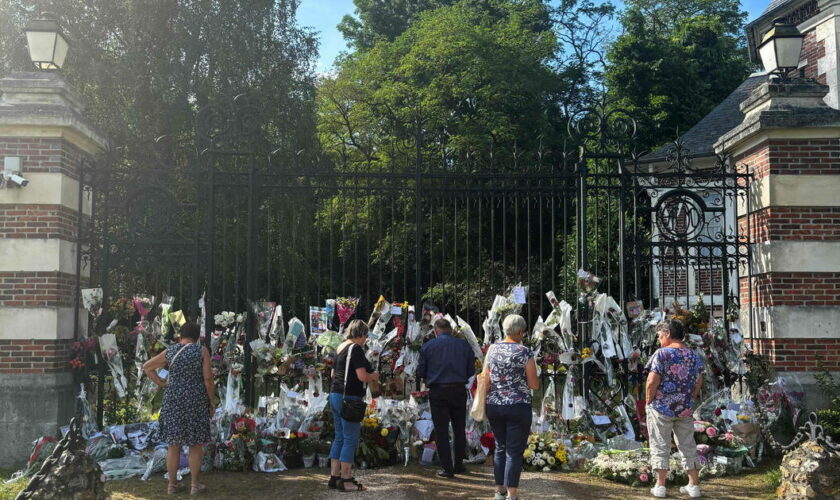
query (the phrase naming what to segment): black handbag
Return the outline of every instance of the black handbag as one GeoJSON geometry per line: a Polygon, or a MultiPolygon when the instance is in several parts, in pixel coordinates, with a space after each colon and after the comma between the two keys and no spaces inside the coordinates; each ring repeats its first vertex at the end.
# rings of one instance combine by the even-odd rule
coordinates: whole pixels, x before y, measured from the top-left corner
{"type": "Polygon", "coordinates": [[[358,423],[362,421],[364,417],[367,405],[362,399],[349,399],[346,397],[347,381],[350,365],[350,361],[354,344],[351,344],[348,348],[346,365],[345,367],[344,386],[343,401],[341,413],[341,418],[350,422],[358,423]]]}

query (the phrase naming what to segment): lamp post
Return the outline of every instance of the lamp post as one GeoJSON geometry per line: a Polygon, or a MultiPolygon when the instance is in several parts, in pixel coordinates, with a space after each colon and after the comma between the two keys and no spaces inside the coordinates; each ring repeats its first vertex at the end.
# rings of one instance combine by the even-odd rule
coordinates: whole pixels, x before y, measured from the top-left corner
{"type": "Polygon", "coordinates": [[[50,14],[41,14],[40,18],[31,21],[24,30],[26,35],[28,49],[30,58],[37,69],[51,71],[60,70],[64,64],[69,48],[69,43],[61,30],[57,21],[50,14]]]}
{"type": "Polygon", "coordinates": [[[765,70],[770,74],[777,74],[783,78],[789,71],[798,67],[804,37],[794,25],[788,24],[781,19],[775,19],[772,28],[766,32],[758,49],[765,70]]]}

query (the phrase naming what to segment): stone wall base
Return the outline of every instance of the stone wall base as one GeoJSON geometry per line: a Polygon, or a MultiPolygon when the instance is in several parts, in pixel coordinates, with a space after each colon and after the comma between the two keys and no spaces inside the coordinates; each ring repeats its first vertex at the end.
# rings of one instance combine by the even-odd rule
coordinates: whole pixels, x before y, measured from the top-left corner
{"type": "Polygon", "coordinates": [[[78,389],[72,383],[72,373],[13,374],[5,372],[0,378],[0,435],[4,444],[0,448],[0,467],[17,467],[26,461],[31,450],[31,445],[38,437],[48,435],[57,436],[60,426],[68,424],[75,411],[75,397],[78,389]]]}

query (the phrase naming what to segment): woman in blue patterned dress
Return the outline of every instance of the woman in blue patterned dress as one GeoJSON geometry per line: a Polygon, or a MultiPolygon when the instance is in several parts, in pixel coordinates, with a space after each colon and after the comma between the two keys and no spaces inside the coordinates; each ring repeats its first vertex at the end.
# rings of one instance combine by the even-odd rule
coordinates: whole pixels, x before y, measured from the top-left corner
{"type": "Polygon", "coordinates": [[[191,484],[191,494],[199,494],[207,489],[198,480],[204,454],[203,446],[211,440],[210,421],[216,406],[216,397],[208,349],[199,344],[200,328],[196,323],[187,323],[181,328],[178,342],[145,363],[143,367],[147,376],[160,387],[166,387],[159,419],[161,435],[168,446],[167,467],[169,478],[167,493],[174,494],[182,489],[176,478],[182,446],[188,446],[191,484]],[[157,369],[168,367],[168,384],[158,375],[157,369]]]}
{"type": "Polygon", "coordinates": [[[527,324],[521,315],[508,315],[503,322],[504,340],[491,346],[487,353],[487,368],[490,378],[490,382],[486,402],[486,414],[494,434],[495,441],[494,472],[496,488],[495,500],[516,500],[524,453],[532,421],[531,391],[540,387],[532,350],[521,344],[527,328],[527,324]]]}

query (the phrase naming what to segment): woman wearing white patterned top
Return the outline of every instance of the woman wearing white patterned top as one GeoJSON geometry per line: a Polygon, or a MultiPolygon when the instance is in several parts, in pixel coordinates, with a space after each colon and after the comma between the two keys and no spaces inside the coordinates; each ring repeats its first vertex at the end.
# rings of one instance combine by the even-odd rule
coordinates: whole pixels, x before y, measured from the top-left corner
{"type": "Polygon", "coordinates": [[[487,354],[487,368],[490,378],[490,382],[486,402],[486,414],[494,434],[496,447],[494,458],[494,473],[496,488],[495,500],[504,500],[506,490],[508,499],[516,500],[524,452],[530,430],[532,417],[531,408],[531,391],[540,387],[533,354],[529,348],[521,344],[527,328],[524,318],[518,315],[508,315],[503,322],[503,329],[506,336],[504,340],[491,346],[487,354]]]}

